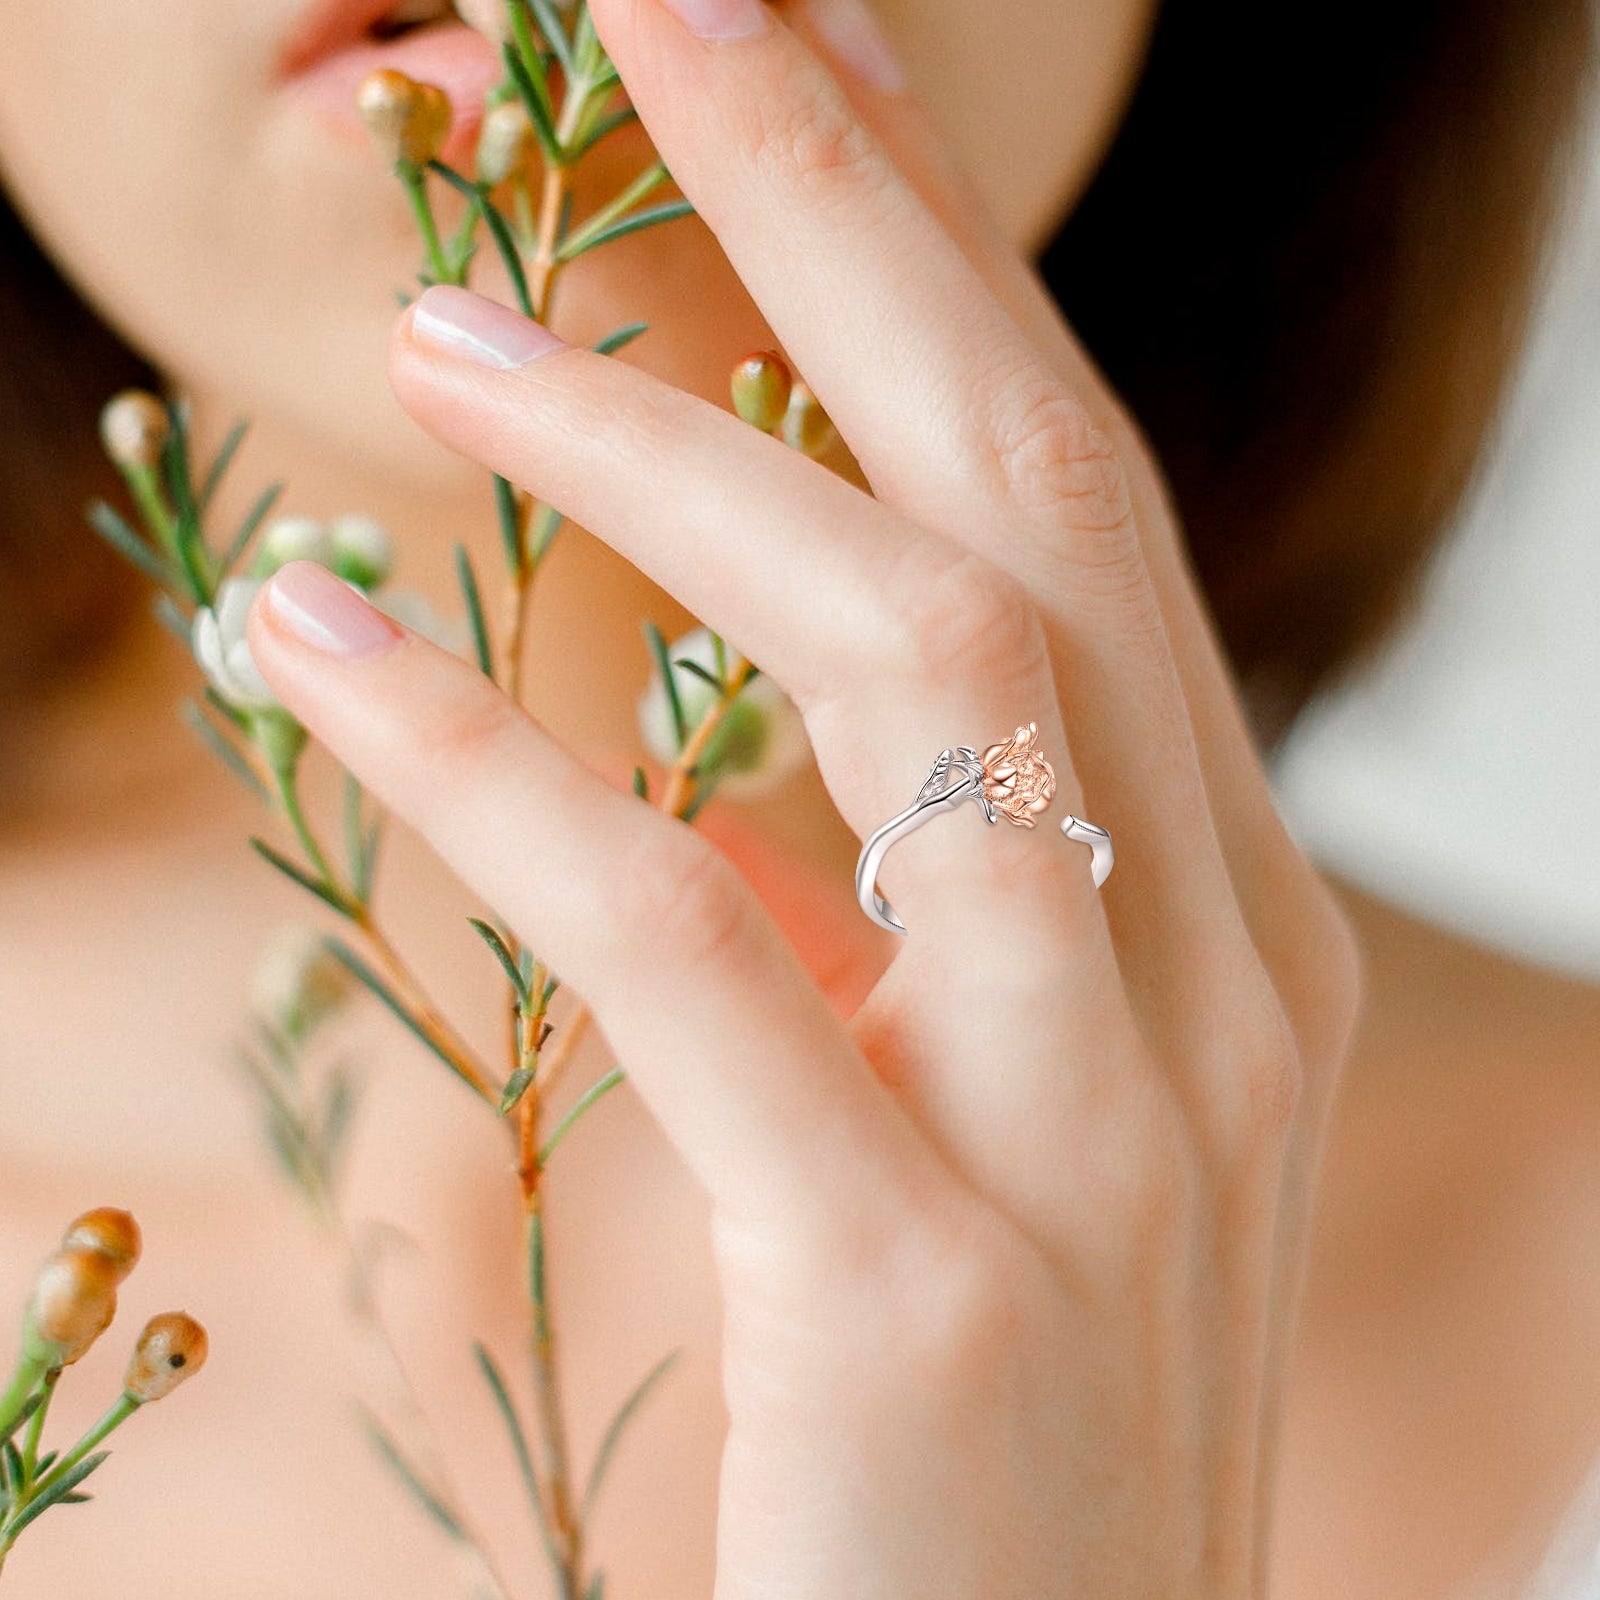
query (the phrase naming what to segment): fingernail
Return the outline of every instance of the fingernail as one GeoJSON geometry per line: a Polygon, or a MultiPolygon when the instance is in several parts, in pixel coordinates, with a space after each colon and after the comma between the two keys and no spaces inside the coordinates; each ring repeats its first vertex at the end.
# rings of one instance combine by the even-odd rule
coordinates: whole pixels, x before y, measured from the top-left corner
{"type": "Polygon", "coordinates": [[[503,305],[467,290],[446,284],[429,287],[412,307],[411,331],[419,342],[480,365],[503,370],[516,368],[539,356],[562,347],[562,341],[538,323],[503,305]]]}
{"type": "Polygon", "coordinates": [[[763,0],[663,0],[663,4],[693,33],[704,39],[718,41],[752,37],[771,26],[771,16],[763,0]]]}
{"type": "Polygon", "coordinates": [[[829,51],[841,64],[871,86],[888,93],[899,93],[907,86],[904,72],[879,25],[863,0],[806,0],[805,13],[829,51]]]}
{"type": "Polygon", "coordinates": [[[268,583],[266,601],[271,617],[302,642],[323,654],[347,659],[374,655],[394,644],[404,635],[400,626],[372,605],[351,585],[326,568],[309,561],[295,561],[281,568],[268,583]]]}

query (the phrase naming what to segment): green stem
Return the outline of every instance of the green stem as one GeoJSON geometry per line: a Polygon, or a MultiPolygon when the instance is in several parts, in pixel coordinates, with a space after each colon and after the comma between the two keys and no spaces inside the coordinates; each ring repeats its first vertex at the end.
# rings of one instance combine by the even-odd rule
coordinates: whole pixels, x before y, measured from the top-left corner
{"type": "Polygon", "coordinates": [[[22,1481],[20,1492],[24,1501],[29,1496],[33,1484],[42,1432],[61,1369],[57,1368],[47,1373],[43,1381],[43,1390],[40,1402],[29,1420],[22,1452],[22,1481]]]}
{"type": "Polygon", "coordinates": [[[49,1370],[48,1364],[22,1355],[19,1359],[4,1395],[0,1397],[0,1443],[10,1438],[20,1421],[25,1408],[49,1370]]]}
{"type": "Polygon", "coordinates": [[[397,164],[396,172],[407,193],[424,245],[431,275],[437,282],[452,282],[452,275],[446,261],[443,247],[427,190],[425,170],[414,163],[403,161],[397,164]]]}
{"type": "Polygon", "coordinates": [[[84,1458],[140,1407],[142,1403],[124,1391],[93,1427],[89,1430],[34,1488],[31,1498],[35,1498],[68,1473],[84,1458]]]}
{"type": "Polygon", "coordinates": [[[291,765],[278,768],[275,773],[280,797],[285,813],[310,863],[320,876],[323,884],[343,899],[345,895],[321,847],[304,814],[298,792],[297,769],[291,765]]]}
{"type": "Polygon", "coordinates": [[[542,1436],[545,1446],[553,1523],[560,1556],[557,1574],[562,1600],[582,1600],[583,1554],[581,1529],[573,1503],[565,1423],[558,1390],[554,1332],[550,1316],[547,1289],[542,1195],[535,1189],[527,1213],[528,1284],[533,1312],[532,1354],[542,1436]]]}
{"type": "Polygon", "coordinates": [[[536,247],[536,234],[537,226],[532,199],[531,189],[525,172],[520,172],[514,176],[512,192],[514,222],[521,244],[528,249],[536,247]]]}
{"type": "Polygon", "coordinates": [[[174,518],[166,502],[158,470],[153,465],[134,465],[124,469],[124,477],[147,525],[165,550],[175,559],[179,559],[174,518]]]}

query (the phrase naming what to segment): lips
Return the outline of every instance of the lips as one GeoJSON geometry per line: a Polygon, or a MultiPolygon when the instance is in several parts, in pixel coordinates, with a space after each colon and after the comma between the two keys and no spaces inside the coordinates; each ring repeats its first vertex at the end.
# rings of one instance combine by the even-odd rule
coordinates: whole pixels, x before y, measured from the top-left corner
{"type": "Polygon", "coordinates": [[[444,0],[315,0],[286,43],[278,64],[283,85],[335,133],[353,140],[366,139],[355,105],[358,85],[374,69],[389,68],[440,87],[452,104],[452,127],[442,155],[456,164],[472,155],[485,93],[502,78],[502,64],[490,42],[457,20],[444,0]]]}

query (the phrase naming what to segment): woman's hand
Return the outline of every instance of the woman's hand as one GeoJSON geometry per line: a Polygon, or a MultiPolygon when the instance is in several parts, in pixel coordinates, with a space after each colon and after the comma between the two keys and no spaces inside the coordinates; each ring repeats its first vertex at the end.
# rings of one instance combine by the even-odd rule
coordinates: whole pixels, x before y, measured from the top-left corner
{"type": "Polygon", "coordinates": [[[908,803],[940,748],[997,741],[1030,720],[1059,777],[1056,807],[1038,830],[984,827],[962,807],[891,851],[880,881],[911,930],[880,983],[848,1025],[829,1007],[744,880],[703,837],[599,779],[471,669],[383,619],[340,582],[301,564],[284,569],[258,600],[250,631],[256,660],[288,706],[451,863],[588,1002],[635,1086],[710,1194],[726,1305],[725,1385],[731,1416],[719,1512],[718,1598],[1246,1596],[1261,1590],[1279,1403],[1322,1130],[1357,1001],[1355,946],[1330,895],[1281,829],[1142,445],[1042,296],[960,187],[908,101],[867,77],[834,78],[800,32],[737,0],[705,5],[721,38],[700,38],[659,0],[591,0],[598,26],[659,149],[856,454],[876,499],[711,406],[457,290],[431,290],[399,322],[391,371],[400,399],[435,436],[533,490],[606,540],[768,671],[799,704],[834,802],[862,838],[908,803]],[[1119,864],[1102,893],[1091,886],[1088,853],[1048,825],[1070,811],[1111,829],[1119,864]]]}

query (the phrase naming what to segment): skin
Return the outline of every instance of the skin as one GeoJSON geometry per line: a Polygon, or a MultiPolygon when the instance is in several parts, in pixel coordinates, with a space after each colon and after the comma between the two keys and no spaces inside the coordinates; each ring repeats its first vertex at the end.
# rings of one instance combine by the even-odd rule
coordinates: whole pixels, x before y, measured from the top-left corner
{"type": "MultiPolygon", "coordinates": [[[[689,1356],[618,1475],[602,1537],[619,1592],[708,1593],[719,1504],[723,1596],[787,1592],[1247,1593],[1260,1575],[1276,1437],[1286,1419],[1274,1587],[1293,1594],[1443,1593],[1552,1510],[1598,1420],[1570,1403],[1600,1308],[1554,1294],[1600,1207],[1572,1165],[1600,1122],[1584,1060],[1593,992],[1540,979],[1349,896],[1343,913],[1277,826],[1142,448],[1016,260],[1090,168],[1133,69],[1143,12],[1073,32],[1037,8],[1039,92],[1018,91],[1014,62],[943,82],[964,8],[915,5],[890,17],[925,103],[939,105],[996,218],[953,176],[913,103],[847,79],[839,101],[799,38],[705,47],[645,2],[595,7],[656,140],[715,232],[681,247],[727,292],[715,313],[637,304],[637,265],[572,281],[570,338],[642,313],[661,325],[636,365],[713,398],[733,357],[775,332],[820,389],[879,495],[879,505],[619,365],[560,353],[510,375],[468,366],[397,327],[390,366],[399,401],[445,444],[484,450],[595,531],[554,569],[536,721],[507,717],[416,640],[353,662],[310,653],[262,608],[257,656],[289,701],[587,996],[634,1079],[557,1181],[561,1294],[580,1446],[660,1350],[684,1343],[689,1356]],[[895,810],[952,723],[997,731],[1034,717],[1062,787],[1039,835],[951,820],[899,845],[882,883],[916,933],[900,947],[874,940],[850,897],[769,921],[777,884],[727,870],[571,760],[629,750],[632,682],[611,671],[659,600],[610,547],[744,644],[802,704],[841,827],[810,782],[760,821],[845,886],[857,837],[895,810]],[[870,125],[862,163],[807,168],[777,135],[753,184],[751,139],[795,97],[870,125]],[[1335,1122],[1295,1383],[1285,1381],[1308,1206],[1357,993],[1352,921],[1369,949],[1368,1008],[1335,1122]],[[904,259],[927,263],[895,304],[928,364],[912,378],[850,324],[904,259]],[[1060,140],[983,141],[1069,69],[1098,91],[1060,140]],[[1089,889],[1083,853],[1046,836],[1066,809],[1116,822],[1121,858],[1104,895],[1089,889]],[[978,1014],[1030,1043],[977,1084],[949,1048],[978,1014]],[[1393,1152],[1381,1130],[1413,1127],[1455,1075],[1470,1086],[1454,1137],[1393,1152]],[[1423,1393],[1383,1350],[1400,1308],[1414,1348],[1458,1355],[1423,1393]],[[997,631],[935,636],[917,620],[958,582],[997,631]],[[661,513],[731,487],[699,547],[661,513]],[[760,606],[804,562],[820,592],[814,615],[760,606]],[[1394,1237],[1393,1197],[1430,1199],[1440,1230],[1394,1237]],[[1395,1424],[1375,1439],[1351,1419],[1351,1388],[1395,1424]],[[1491,1198],[1507,1207],[1499,1231],[1447,1220],[1491,1198]],[[1462,1409],[1484,1440],[1483,1464],[1462,1470],[1462,1409]],[[1530,1297],[1553,1312],[1485,1338],[1530,1297]],[[844,941],[854,973],[825,973],[817,951],[844,941]],[[1546,1096],[1523,1093],[1524,1059],[1537,1059],[1546,1096]],[[974,950],[953,986],[948,950],[974,950]]],[[[215,1069],[268,898],[236,846],[255,814],[167,735],[171,653],[136,641],[119,679],[62,717],[55,767],[75,799],[3,843],[4,1002],[7,1088],[27,1084],[35,1115],[6,1125],[4,1289],[14,1300],[58,1223],[119,1185],[147,1228],[140,1291],[214,1311],[212,1371],[151,1424],[92,1520],[38,1534],[32,1571],[135,1594],[187,1592],[143,1550],[185,1471],[186,1519],[167,1551],[194,1594],[448,1592],[449,1565],[372,1466],[346,1420],[337,1299],[256,1155],[249,1115],[215,1069]],[[104,973],[87,1006],[69,1004],[67,951],[104,973]]],[[[45,236],[200,400],[203,427],[257,414],[259,460],[294,478],[306,510],[365,505],[444,547],[482,481],[445,449],[427,453],[381,382],[382,284],[407,274],[404,223],[370,172],[246,93],[278,16],[241,13],[177,51],[185,7],[140,8],[120,60],[160,70],[162,116],[139,118],[132,88],[63,117],[106,19],[68,4],[39,27],[0,91],[0,152],[45,236]],[[138,181],[181,171],[175,226],[203,245],[178,268],[138,181]],[[295,180],[279,206],[241,175],[295,180]],[[200,315],[217,280],[246,297],[200,315]]],[[[518,1327],[499,1144],[473,1109],[372,1025],[372,1047],[398,1059],[375,1088],[353,1184],[359,1210],[400,1218],[430,1257],[394,1267],[397,1323],[488,1527],[521,1524],[492,1420],[461,1359],[473,1335],[509,1348],[518,1327]]],[[[493,1005],[491,975],[418,908],[447,892],[438,866],[409,854],[393,893],[400,931],[469,1014],[493,1005]]]]}

